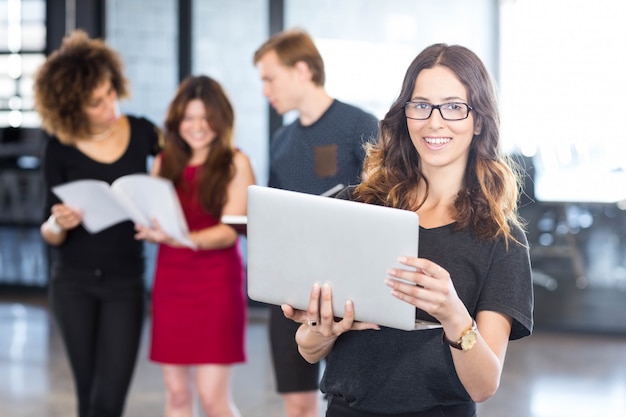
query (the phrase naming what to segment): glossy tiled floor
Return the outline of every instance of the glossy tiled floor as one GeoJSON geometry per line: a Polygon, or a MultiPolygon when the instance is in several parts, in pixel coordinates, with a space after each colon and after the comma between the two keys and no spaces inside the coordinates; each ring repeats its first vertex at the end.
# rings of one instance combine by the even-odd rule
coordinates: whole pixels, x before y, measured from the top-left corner
{"type": "MultiPolygon", "coordinates": [[[[45,296],[5,297],[0,296],[0,417],[74,417],[74,398],[72,382],[59,334],[48,312],[45,296]]],[[[280,416],[281,404],[277,395],[273,392],[265,329],[265,310],[252,310],[247,333],[247,350],[249,358],[248,363],[236,367],[234,381],[235,400],[243,416],[280,416]]],[[[157,417],[163,414],[164,395],[159,367],[147,360],[147,345],[150,321],[148,317],[146,324],[134,380],[128,400],[125,417],[157,417]]]]}
{"type": "MultiPolygon", "coordinates": [[[[501,387],[497,395],[479,407],[479,416],[487,417],[626,417],[626,336],[583,335],[539,332],[528,338],[510,345],[501,387]]],[[[71,417],[75,415],[73,389],[58,333],[48,314],[45,296],[4,296],[0,295],[0,417],[71,417]]],[[[234,396],[243,417],[282,417],[280,400],[274,392],[267,342],[266,313],[264,309],[252,309],[247,334],[248,363],[237,366],[234,379],[234,396]]],[[[144,335],[140,357],[127,405],[126,417],[161,417],[164,397],[159,368],[146,360],[147,330],[144,335]]]]}

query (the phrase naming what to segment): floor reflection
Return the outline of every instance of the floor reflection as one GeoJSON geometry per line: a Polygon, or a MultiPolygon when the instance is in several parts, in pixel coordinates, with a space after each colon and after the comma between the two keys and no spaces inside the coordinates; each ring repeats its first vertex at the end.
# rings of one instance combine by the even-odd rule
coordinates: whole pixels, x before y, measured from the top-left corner
{"type": "MultiPolygon", "coordinates": [[[[626,390],[626,337],[586,334],[539,332],[532,336],[510,344],[500,389],[493,398],[479,406],[479,416],[484,417],[626,417],[626,404],[623,396],[626,390]]],[[[74,405],[73,387],[57,329],[49,317],[45,296],[0,296],[0,396],[0,417],[67,417],[73,415],[74,405]]],[[[234,396],[243,417],[279,417],[283,415],[280,399],[275,395],[267,341],[267,311],[261,308],[252,308],[247,333],[248,363],[235,367],[234,396]]],[[[162,415],[164,395],[159,368],[147,360],[149,322],[148,318],[144,331],[139,360],[127,405],[125,417],[150,417],[162,415]]]]}
{"type": "Polygon", "coordinates": [[[532,416],[539,417],[587,417],[591,416],[614,417],[622,417],[626,408],[626,400],[624,396],[626,389],[623,381],[617,381],[613,384],[598,383],[597,379],[592,378],[552,377],[547,376],[535,383],[533,393],[530,400],[532,416]]]}

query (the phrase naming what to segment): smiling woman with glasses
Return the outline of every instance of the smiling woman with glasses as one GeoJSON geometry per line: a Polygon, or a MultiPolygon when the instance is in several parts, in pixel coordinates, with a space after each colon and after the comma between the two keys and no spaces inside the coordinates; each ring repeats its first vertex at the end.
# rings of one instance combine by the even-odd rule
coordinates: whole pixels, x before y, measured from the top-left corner
{"type": "Polygon", "coordinates": [[[419,101],[407,101],[404,106],[406,117],[415,120],[426,120],[430,118],[433,110],[437,109],[444,120],[450,121],[454,121],[466,119],[473,108],[466,103],[456,102],[445,103],[437,105],[419,101]]]}
{"type": "MultiPolygon", "coordinates": [[[[517,203],[518,177],[500,149],[499,116],[494,88],[484,64],[471,50],[457,45],[434,44],[422,51],[407,69],[400,94],[381,122],[379,140],[367,146],[364,170],[368,175],[359,185],[347,187],[337,197],[361,203],[373,204],[416,212],[419,217],[419,230],[414,231],[419,247],[417,255],[398,254],[398,266],[390,268],[380,282],[390,287],[390,296],[414,306],[416,319],[441,322],[443,329],[404,331],[353,320],[359,304],[350,300],[333,300],[332,287],[313,287],[307,310],[295,310],[287,305],[282,306],[285,315],[300,324],[296,336],[299,353],[312,364],[326,358],[326,366],[320,387],[328,397],[327,417],[476,417],[476,403],[486,400],[497,392],[509,341],[528,336],[532,330],[533,293],[528,245],[516,211],[517,203]],[[336,320],[332,302],[344,306],[343,319],[336,320]]],[[[369,259],[350,259],[366,264],[369,259]]]]}

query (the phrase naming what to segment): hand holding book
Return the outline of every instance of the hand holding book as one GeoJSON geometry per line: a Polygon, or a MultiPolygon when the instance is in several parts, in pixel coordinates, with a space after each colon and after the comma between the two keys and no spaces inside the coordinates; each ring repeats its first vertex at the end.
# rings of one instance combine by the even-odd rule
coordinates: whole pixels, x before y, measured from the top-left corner
{"type": "Polygon", "coordinates": [[[161,231],[186,246],[195,247],[189,236],[188,227],[173,185],[169,180],[144,174],[133,174],[119,178],[110,185],[103,181],[89,179],[74,181],[53,187],[53,192],[67,205],[80,210],[83,214],[82,224],[89,233],[97,233],[122,221],[131,220],[136,224],[148,228],[154,228],[153,218],[157,221],[161,231]]]}
{"type": "Polygon", "coordinates": [[[135,238],[139,240],[144,240],[151,243],[164,244],[173,247],[189,247],[197,249],[197,247],[189,235],[185,241],[181,241],[176,238],[169,235],[162,229],[157,219],[152,218],[150,227],[139,224],[135,224],[136,235],[135,233],[135,238]]]}
{"type": "Polygon", "coordinates": [[[247,232],[247,216],[243,215],[225,215],[221,217],[221,222],[232,227],[239,234],[246,236],[247,232]]]}

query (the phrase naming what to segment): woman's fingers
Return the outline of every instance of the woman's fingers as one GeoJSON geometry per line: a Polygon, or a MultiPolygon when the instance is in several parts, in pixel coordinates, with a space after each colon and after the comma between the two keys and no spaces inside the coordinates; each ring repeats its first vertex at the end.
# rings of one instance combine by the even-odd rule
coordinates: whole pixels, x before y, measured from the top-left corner
{"type": "Polygon", "coordinates": [[[287,304],[280,305],[285,317],[301,324],[306,324],[310,332],[316,333],[326,336],[337,336],[349,330],[355,330],[378,329],[380,328],[377,324],[354,321],[355,317],[355,312],[353,303],[350,299],[344,304],[343,318],[336,321],[332,303],[332,289],[330,284],[326,283],[322,285],[315,283],[311,290],[309,302],[306,310],[298,310],[287,304]]]}
{"type": "Polygon", "coordinates": [[[441,320],[456,311],[460,302],[449,272],[437,264],[427,259],[421,258],[404,257],[398,259],[401,264],[412,267],[412,271],[401,268],[394,268],[388,271],[391,278],[386,278],[386,285],[392,289],[391,295],[416,307],[441,320]]]}
{"type": "Polygon", "coordinates": [[[308,311],[295,309],[291,306],[287,304],[282,304],[281,308],[285,317],[296,322],[301,323],[306,322],[307,312],[308,311]]]}
{"type": "MultiPolygon", "coordinates": [[[[403,264],[411,267],[411,269],[393,268],[387,272],[391,277],[400,279],[417,285],[424,288],[428,288],[436,284],[437,281],[448,279],[450,275],[439,265],[427,259],[422,258],[402,257],[397,260],[403,264]]],[[[388,280],[388,286],[395,287],[390,284],[397,283],[398,286],[407,284],[397,280],[388,280]]]]}
{"type": "Polygon", "coordinates": [[[321,318],[319,312],[320,304],[321,288],[319,284],[315,283],[311,290],[309,302],[307,310],[307,314],[306,321],[307,325],[312,326],[317,326],[321,318]]]}
{"type": "Polygon", "coordinates": [[[72,208],[64,204],[56,204],[51,208],[51,213],[54,217],[58,225],[63,229],[67,230],[72,229],[79,225],[82,220],[82,213],[78,210],[72,208]]]}
{"type": "Polygon", "coordinates": [[[321,292],[320,315],[321,323],[324,327],[331,330],[334,323],[334,315],[332,303],[332,291],[330,285],[325,282],[321,288],[321,292]]]}

